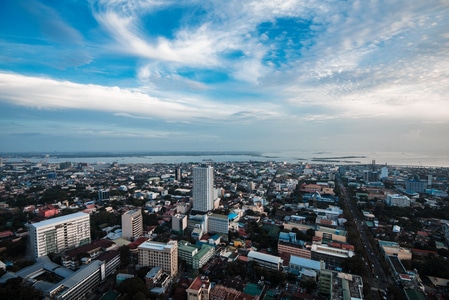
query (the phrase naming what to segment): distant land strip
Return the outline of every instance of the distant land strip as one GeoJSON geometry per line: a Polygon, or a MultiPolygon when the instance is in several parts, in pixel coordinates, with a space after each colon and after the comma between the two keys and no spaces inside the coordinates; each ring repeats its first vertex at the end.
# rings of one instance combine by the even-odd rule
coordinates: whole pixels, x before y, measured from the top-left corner
{"type": "Polygon", "coordinates": [[[246,151],[217,151],[219,152],[211,151],[150,151],[148,152],[53,152],[49,153],[39,152],[7,153],[0,153],[0,156],[7,157],[34,158],[85,158],[108,157],[132,157],[155,156],[214,156],[237,155],[242,155],[259,157],[262,155],[258,152],[246,151]]]}

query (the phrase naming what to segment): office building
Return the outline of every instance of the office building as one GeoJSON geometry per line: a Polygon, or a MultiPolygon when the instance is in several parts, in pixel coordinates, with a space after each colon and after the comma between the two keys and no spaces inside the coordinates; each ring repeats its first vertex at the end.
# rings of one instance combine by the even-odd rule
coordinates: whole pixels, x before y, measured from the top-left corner
{"type": "Polygon", "coordinates": [[[363,176],[364,181],[367,182],[375,182],[379,181],[379,172],[377,171],[364,171],[363,176]]]}
{"type": "Polygon", "coordinates": [[[193,169],[193,210],[200,212],[207,212],[213,209],[214,195],[214,173],[213,175],[214,169],[210,166],[206,167],[198,167],[193,169]]]}
{"type": "Polygon", "coordinates": [[[176,168],[175,179],[176,181],[181,182],[182,180],[182,169],[180,168],[176,168]]]}
{"type": "Polygon", "coordinates": [[[410,192],[423,193],[424,193],[426,188],[427,188],[427,184],[428,182],[424,180],[410,179],[405,182],[406,187],[406,191],[410,192]]]}
{"type": "Polygon", "coordinates": [[[411,207],[410,206],[412,202],[412,199],[404,195],[394,194],[389,194],[386,196],[385,203],[389,206],[407,207],[411,207]]]}
{"type": "Polygon", "coordinates": [[[326,245],[313,244],[311,250],[311,259],[318,261],[324,261],[327,266],[335,268],[339,267],[340,268],[342,267],[346,259],[354,256],[354,252],[351,250],[340,248],[331,247],[326,245]]]}
{"type": "Polygon", "coordinates": [[[187,216],[182,214],[177,214],[172,217],[172,230],[173,232],[178,234],[183,235],[187,227],[187,216]]]}
{"type": "Polygon", "coordinates": [[[136,210],[132,210],[125,212],[122,216],[122,237],[127,238],[135,238],[139,237],[143,235],[143,223],[142,214],[140,209],[134,209],[136,210]]]}
{"type": "Polygon", "coordinates": [[[228,215],[214,214],[209,214],[207,218],[207,232],[214,233],[219,233],[228,234],[229,230],[229,219],[228,215]]]}
{"type": "Polygon", "coordinates": [[[381,168],[379,179],[381,179],[388,178],[389,174],[388,168],[389,167],[385,166],[381,168]]]}
{"type": "Polygon", "coordinates": [[[100,189],[98,192],[98,200],[101,201],[105,201],[110,200],[110,193],[109,189],[103,190],[105,189],[100,189]]]}
{"type": "Polygon", "coordinates": [[[82,212],[71,214],[35,223],[30,225],[30,237],[31,247],[35,258],[47,255],[50,253],[58,253],[71,247],[76,247],[89,244],[91,240],[90,223],[90,215],[82,212]]]}
{"type": "Polygon", "coordinates": [[[176,275],[178,270],[178,245],[177,241],[169,241],[167,244],[159,242],[147,241],[138,246],[138,262],[141,267],[146,266],[155,267],[159,266],[162,267],[163,271],[170,274],[172,277],[176,275]]]}

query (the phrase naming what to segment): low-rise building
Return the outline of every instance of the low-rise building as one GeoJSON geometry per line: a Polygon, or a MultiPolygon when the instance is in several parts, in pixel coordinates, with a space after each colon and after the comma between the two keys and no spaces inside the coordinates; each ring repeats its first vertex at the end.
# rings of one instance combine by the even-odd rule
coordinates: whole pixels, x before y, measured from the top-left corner
{"type": "Polygon", "coordinates": [[[250,251],[247,256],[248,256],[249,261],[253,261],[257,262],[260,266],[270,269],[279,270],[281,270],[283,262],[283,261],[280,257],[263,253],[255,251],[250,251]]]}
{"type": "Polygon", "coordinates": [[[325,262],[327,266],[334,267],[341,267],[346,259],[352,257],[354,254],[354,252],[350,250],[331,247],[327,245],[323,245],[313,244],[311,249],[312,253],[311,260],[321,261],[321,260],[325,262]]]}
{"type": "Polygon", "coordinates": [[[186,291],[187,293],[187,300],[209,300],[210,298],[211,285],[209,280],[205,277],[196,277],[186,291]]]}
{"type": "Polygon", "coordinates": [[[192,261],[192,268],[195,269],[199,269],[203,267],[215,254],[215,247],[209,245],[203,244],[198,252],[193,256],[192,261]]]}
{"type": "Polygon", "coordinates": [[[320,276],[320,280],[319,291],[322,296],[328,299],[340,299],[363,300],[363,282],[361,276],[329,270],[325,270],[321,270],[320,276]]]}
{"type": "Polygon", "coordinates": [[[63,300],[81,299],[86,297],[86,295],[92,292],[106,277],[104,262],[96,260],[81,268],[71,276],[64,279],[53,286],[45,292],[46,299],[63,300]]]}

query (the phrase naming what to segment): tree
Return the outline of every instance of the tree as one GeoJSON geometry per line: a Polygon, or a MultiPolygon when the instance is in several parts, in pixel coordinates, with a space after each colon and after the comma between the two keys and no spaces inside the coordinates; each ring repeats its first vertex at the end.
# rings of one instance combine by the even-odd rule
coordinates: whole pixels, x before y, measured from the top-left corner
{"type": "Polygon", "coordinates": [[[120,257],[121,265],[122,269],[123,268],[129,265],[130,261],[130,251],[128,247],[129,246],[124,245],[119,248],[120,257]]]}
{"type": "Polygon", "coordinates": [[[126,299],[145,299],[149,295],[148,290],[143,280],[137,277],[133,278],[132,278],[124,280],[117,288],[120,292],[126,295],[126,299]],[[143,294],[144,298],[141,298],[143,294]]]}
{"type": "Polygon", "coordinates": [[[363,276],[365,272],[365,265],[360,256],[356,255],[353,256],[345,259],[343,266],[343,270],[346,272],[358,275],[363,276]]]}

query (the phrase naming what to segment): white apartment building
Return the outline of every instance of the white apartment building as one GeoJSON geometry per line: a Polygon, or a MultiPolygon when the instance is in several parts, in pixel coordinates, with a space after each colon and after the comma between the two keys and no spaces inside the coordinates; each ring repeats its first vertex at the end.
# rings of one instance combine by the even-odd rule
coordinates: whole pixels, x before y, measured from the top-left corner
{"type": "Polygon", "coordinates": [[[214,171],[213,167],[209,166],[207,167],[198,167],[193,169],[193,210],[201,212],[205,212],[209,211],[213,209],[214,195],[214,171]]]}
{"type": "Polygon", "coordinates": [[[134,238],[139,237],[143,235],[143,221],[142,214],[140,209],[134,209],[136,210],[132,210],[125,212],[122,216],[122,237],[127,238],[134,238]]]}
{"type": "Polygon", "coordinates": [[[31,247],[35,258],[47,255],[53,252],[58,253],[68,248],[80,246],[91,242],[90,220],[90,214],[79,212],[76,213],[50,219],[36,223],[30,225],[29,231],[31,247]]]}
{"type": "Polygon", "coordinates": [[[385,200],[386,204],[390,206],[406,207],[410,207],[411,203],[412,202],[410,198],[404,195],[394,194],[388,194],[385,200]]]}
{"type": "Polygon", "coordinates": [[[169,241],[167,244],[159,242],[147,241],[138,246],[138,262],[141,267],[146,266],[155,267],[159,266],[162,267],[163,271],[170,274],[172,277],[176,275],[178,270],[178,245],[177,241],[169,241]]]}

